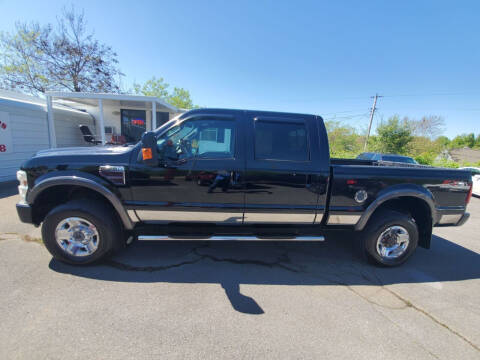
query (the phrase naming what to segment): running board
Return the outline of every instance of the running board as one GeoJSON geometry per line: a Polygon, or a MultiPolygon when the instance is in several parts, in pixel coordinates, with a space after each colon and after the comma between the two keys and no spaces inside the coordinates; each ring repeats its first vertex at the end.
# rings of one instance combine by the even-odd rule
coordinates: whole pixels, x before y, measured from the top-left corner
{"type": "Polygon", "coordinates": [[[254,236],[245,236],[241,235],[237,236],[214,236],[202,238],[200,237],[174,237],[167,235],[139,235],[137,240],[144,241],[195,241],[197,240],[202,241],[206,240],[211,241],[313,241],[313,242],[325,240],[324,236],[299,236],[287,238],[271,238],[273,237],[266,238],[254,236]]]}

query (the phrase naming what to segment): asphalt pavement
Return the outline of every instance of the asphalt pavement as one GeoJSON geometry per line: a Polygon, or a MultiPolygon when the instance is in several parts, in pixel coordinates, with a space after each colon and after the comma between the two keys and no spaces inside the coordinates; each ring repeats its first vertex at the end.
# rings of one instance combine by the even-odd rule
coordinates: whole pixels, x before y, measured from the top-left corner
{"type": "Polygon", "coordinates": [[[431,250],[419,249],[409,261],[401,267],[390,269],[374,267],[355,256],[352,248],[354,237],[348,233],[327,236],[327,241],[320,243],[270,242],[186,242],[136,243],[102,264],[88,267],[74,267],[53,260],[41,243],[39,229],[19,222],[14,205],[18,199],[14,188],[0,188],[0,359],[89,359],[262,358],[289,359],[293,358],[418,359],[480,359],[480,199],[474,197],[469,205],[470,219],[462,228],[436,228],[431,250]]]}

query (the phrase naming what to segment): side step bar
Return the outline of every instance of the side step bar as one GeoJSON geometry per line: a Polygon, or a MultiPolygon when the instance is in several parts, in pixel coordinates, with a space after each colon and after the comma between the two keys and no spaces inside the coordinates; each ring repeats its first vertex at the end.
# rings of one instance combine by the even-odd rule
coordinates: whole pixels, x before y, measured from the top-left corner
{"type": "Polygon", "coordinates": [[[206,240],[211,241],[323,241],[325,240],[324,236],[299,236],[288,238],[266,238],[254,236],[246,236],[242,235],[236,236],[232,236],[228,235],[224,236],[214,236],[202,238],[198,237],[188,238],[190,237],[174,237],[167,235],[139,235],[137,240],[144,241],[193,241],[198,240],[202,241],[206,240]]]}

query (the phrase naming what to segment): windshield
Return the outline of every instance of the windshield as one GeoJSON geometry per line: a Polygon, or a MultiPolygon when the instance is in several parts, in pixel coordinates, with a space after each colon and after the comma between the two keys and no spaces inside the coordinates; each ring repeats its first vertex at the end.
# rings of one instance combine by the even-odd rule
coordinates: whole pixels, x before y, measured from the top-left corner
{"type": "Polygon", "coordinates": [[[356,157],[358,158],[356,159],[367,160],[372,160],[374,156],[374,154],[372,153],[362,153],[356,157]]]}
{"type": "Polygon", "coordinates": [[[476,175],[480,175],[480,169],[476,168],[460,168],[463,170],[467,170],[471,172],[472,176],[476,175]]]}

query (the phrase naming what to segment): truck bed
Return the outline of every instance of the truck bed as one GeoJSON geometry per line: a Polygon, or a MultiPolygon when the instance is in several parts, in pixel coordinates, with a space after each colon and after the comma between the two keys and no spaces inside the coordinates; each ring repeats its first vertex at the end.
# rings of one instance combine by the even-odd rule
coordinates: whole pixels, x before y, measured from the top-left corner
{"type": "Polygon", "coordinates": [[[384,166],[397,167],[420,168],[434,168],[433,166],[417,164],[412,164],[400,162],[396,162],[379,160],[369,160],[355,159],[335,158],[331,158],[330,161],[331,165],[346,165],[369,166],[384,166]]]}

